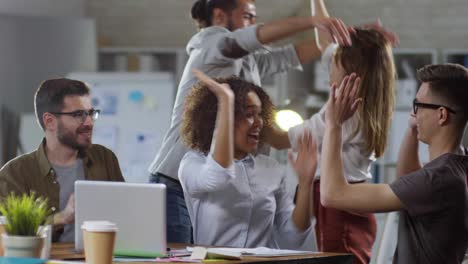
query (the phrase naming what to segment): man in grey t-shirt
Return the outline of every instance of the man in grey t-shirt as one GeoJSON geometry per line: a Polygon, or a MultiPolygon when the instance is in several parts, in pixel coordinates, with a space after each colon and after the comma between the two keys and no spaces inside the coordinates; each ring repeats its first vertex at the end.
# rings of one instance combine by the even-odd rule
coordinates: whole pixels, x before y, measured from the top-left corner
{"type": "MultiPolygon", "coordinates": [[[[60,211],[63,211],[67,207],[69,198],[72,196],[74,197],[74,185],[75,181],[81,180],[85,180],[83,161],[82,159],[77,159],[75,163],[69,166],[62,166],[51,163],[52,166],[55,171],[56,177],[60,187],[59,197],[59,201],[60,211]]],[[[64,226],[64,230],[62,234],[59,239],[60,242],[65,242],[74,241],[75,235],[75,227],[74,223],[72,223],[64,226]]]]}
{"type": "Polygon", "coordinates": [[[400,263],[459,263],[463,257],[467,246],[467,226],[468,214],[466,184],[468,168],[468,153],[460,154],[446,153],[431,161],[421,169],[409,174],[389,185],[406,209],[401,211],[398,235],[398,244],[394,259],[400,263]]]}
{"type": "Polygon", "coordinates": [[[401,211],[397,247],[393,263],[461,263],[468,245],[468,152],[460,145],[468,119],[468,69],[460,65],[450,64],[440,65],[429,65],[418,70],[418,77],[422,84],[413,103],[413,112],[410,118],[410,125],[401,146],[397,166],[398,179],[391,184],[363,184],[351,185],[347,183],[344,176],[341,155],[341,145],[342,125],[356,110],[361,99],[356,98],[359,81],[353,76],[344,80],[338,91],[333,87],[325,114],[326,130],[323,142],[321,166],[322,170],[321,187],[321,201],[324,206],[355,212],[372,212],[401,211]],[[418,140],[429,145],[430,162],[421,167],[418,156],[418,140]]]}

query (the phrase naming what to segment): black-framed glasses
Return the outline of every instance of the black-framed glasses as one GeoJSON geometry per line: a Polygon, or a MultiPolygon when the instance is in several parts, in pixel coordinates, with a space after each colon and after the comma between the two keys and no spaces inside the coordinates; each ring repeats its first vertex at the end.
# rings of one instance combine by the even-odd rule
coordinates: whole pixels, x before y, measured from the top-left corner
{"type": "Polygon", "coordinates": [[[446,106],[442,105],[425,103],[418,102],[415,98],[413,101],[413,110],[414,114],[416,114],[418,110],[419,107],[424,108],[434,109],[438,109],[442,107],[447,109],[450,112],[454,114],[456,114],[456,111],[446,106]]]}
{"type": "Polygon", "coordinates": [[[92,109],[88,111],[82,110],[78,110],[71,112],[51,112],[51,114],[56,115],[68,115],[74,118],[80,122],[80,123],[84,123],[87,117],[90,116],[93,121],[95,121],[97,120],[99,116],[101,111],[97,109],[92,109]]]}
{"type": "Polygon", "coordinates": [[[245,19],[252,20],[256,20],[258,18],[257,15],[253,14],[249,12],[244,12],[243,14],[243,18],[245,19]]]}

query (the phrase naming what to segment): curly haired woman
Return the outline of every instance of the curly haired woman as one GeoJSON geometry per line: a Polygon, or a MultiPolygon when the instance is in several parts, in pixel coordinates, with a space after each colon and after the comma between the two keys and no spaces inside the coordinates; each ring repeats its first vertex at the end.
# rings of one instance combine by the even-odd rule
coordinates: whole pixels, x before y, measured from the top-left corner
{"type": "Polygon", "coordinates": [[[297,159],[290,158],[299,180],[298,200],[295,207],[285,188],[285,177],[276,161],[262,154],[254,155],[262,138],[263,125],[271,125],[274,107],[268,96],[260,87],[235,77],[213,80],[195,70],[196,75],[201,81],[187,97],[181,133],[187,145],[191,150],[184,157],[180,165],[179,173],[194,231],[194,243],[199,244],[238,247],[298,248],[304,241],[311,231],[310,211],[311,203],[310,195],[313,178],[317,163],[308,161],[316,154],[316,147],[309,132],[302,135],[297,142],[299,151],[297,159]],[[281,241],[277,241],[274,237],[281,237],[281,241]]]}

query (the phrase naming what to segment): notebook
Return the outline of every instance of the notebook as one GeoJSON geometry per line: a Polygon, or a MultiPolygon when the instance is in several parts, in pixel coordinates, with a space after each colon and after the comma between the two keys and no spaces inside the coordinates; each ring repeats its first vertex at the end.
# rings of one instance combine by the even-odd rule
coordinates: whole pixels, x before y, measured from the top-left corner
{"type": "Polygon", "coordinates": [[[78,252],[83,250],[83,242],[81,226],[84,221],[99,220],[107,220],[116,224],[118,229],[114,249],[114,255],[119,256],[152,257],[166,256],[166,186],[162,184],[145,184],[114,182],[93,181],[75,181],[75,248],[78,252]]]}

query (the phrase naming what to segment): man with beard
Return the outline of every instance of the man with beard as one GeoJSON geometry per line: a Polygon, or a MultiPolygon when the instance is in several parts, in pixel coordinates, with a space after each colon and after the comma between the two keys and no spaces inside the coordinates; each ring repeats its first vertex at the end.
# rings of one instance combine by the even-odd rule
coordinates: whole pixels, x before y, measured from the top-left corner
{"type": "Polygon", "coordinates": [[[37,195],[48,199],[48,203],[53,214],[54,231],[53,236],[53,241],[74,242],[74,181],[79,180],[124,181],[117,158],[112,151],[100,145],[92,144],[91,138],[94,123],[99,116],[100,111],[92,107],[89,89],[83,82],[63,78],[44,81],[35,93],[35,111],[38,122],[44,131],[45,136],[37,150],[20,156],[8,162],[0,171],[0,200],[12,193],[19,194],[35,192],[37,195]]]}

